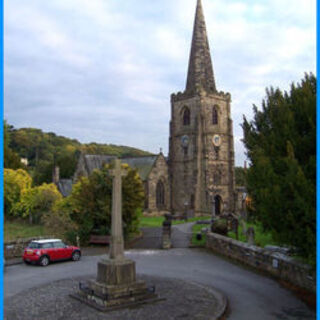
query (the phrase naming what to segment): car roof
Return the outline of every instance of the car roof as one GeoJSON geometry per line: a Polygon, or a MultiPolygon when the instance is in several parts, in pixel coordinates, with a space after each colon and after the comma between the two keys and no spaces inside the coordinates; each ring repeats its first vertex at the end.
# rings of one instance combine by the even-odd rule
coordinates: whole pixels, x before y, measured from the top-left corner
{"type": "Polygon", "coordinates": [[[34,240],[31,242],[38,243],[42,243],[55,242],[59,242],[63,240],[59,239],[42,239],[40,240],[34,240]]]}

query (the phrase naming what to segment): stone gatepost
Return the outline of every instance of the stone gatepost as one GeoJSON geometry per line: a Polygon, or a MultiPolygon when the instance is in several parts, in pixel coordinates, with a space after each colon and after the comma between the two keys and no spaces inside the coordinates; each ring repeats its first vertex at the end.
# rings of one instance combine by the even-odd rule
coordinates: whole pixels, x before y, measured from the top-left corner
{"type": "Polygon", "coordinates": [[[171,223],[172,217],[169,215],[165,215],[166,220],[163,222],[162,227],[162,249],[170,249],[171,247],[171,223]]]}
{"type": "Polygon", "coordinates": [[[137,304],[149,302],[158,301],[158,298],[154,291],[148,289],[145,282],[136,279],[136,275],[135,262],[124,257],[124,245],[122,223],[122,194],[121,181],[122,177],[126,175],[126,171],[121,168],[121,160],[115,159],[115,167],[111,172],[113,179],[112,214],[112,227],[111,242],[109,258],[101,260],[98,264],[97,277],[95,281],[88,282],[87,285],[80,284],[80,290],[78,294],[72,296],[77,299],[82,301],[102,311],[106,311],[133,306],[137,304]]]}

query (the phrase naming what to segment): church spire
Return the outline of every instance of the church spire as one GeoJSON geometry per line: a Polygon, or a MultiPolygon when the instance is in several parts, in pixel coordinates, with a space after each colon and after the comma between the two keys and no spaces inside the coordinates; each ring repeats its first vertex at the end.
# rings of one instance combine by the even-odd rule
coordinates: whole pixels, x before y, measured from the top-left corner
{"type": "Polygon", "coordinates": [[[188,77],[187,78],[186,91],[191,92],[197,92],[201,88],[208,92],[217,92],[216,88],[210,52],[207,34],[205,21],[203,12],[201,0],[197,0],[196,16],[195,17],[193,34],[192,43],[189,61],[188,77]]]}

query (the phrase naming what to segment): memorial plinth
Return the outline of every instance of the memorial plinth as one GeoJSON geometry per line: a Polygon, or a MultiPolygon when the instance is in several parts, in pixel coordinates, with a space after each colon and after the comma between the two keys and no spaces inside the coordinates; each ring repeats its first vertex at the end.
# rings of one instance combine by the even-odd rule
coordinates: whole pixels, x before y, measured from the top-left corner
{"type": "Polygon", "coordinates": [[[115,162],[115,167],[111,173],[113,177],[112,215],[112,223],[110,252],[109,259],[102,259],[98,264],[97,277],[95,281],[90,281],[85,284],[80,283],[78,293],[71,296],[101,311],[109,311],[121,308],[129,307],[138,304],[153,302],[160,300],[155,293],[154,287],[148,289],[145,282],[136,279],[136,275],[135,262],[124,257],[124,246],[122,224],[122,199],[121,178],[126,175],[126,171],[121,169],[121,162],[117,159],[115,162]]]}

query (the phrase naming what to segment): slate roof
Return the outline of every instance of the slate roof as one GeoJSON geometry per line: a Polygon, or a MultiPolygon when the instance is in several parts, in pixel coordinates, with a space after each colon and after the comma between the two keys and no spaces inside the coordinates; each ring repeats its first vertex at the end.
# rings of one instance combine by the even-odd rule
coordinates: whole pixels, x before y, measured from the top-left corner
{"type": "MultiPolygon", "coordinates": [[[[158,156],[157,154],[152,156],[133,157],[123,158],[120,159],[122,163],[126,163],[132,168],[137,169],[138,172],[142,180],[144,181],[147,179],[150,172],[158,156]]],[[[94,169],[102,169],[103,164],[107,164],[117,157],[114,156],[102,155],[84,155],[85,166],[88,174],[90,175],[94,169]]]]}
{"type": "Polygon", "coordinates": [[[138,173],[139,173],[140,177],[143,181],[147,180],[149,174],[155,162],[158,157],[158,155],[153,155],[155,156],[134,157],[130,158],[122,158],[120,162],[128,164],[131,168],[133,168],[137,169],[138,173]]]}
{"type": "Polygon", "coordinates": [[[60,179],[57,185],[57,187],[60,192],[63,196],[64,197],[66,197],[70,195],[72,188],[72,179],[60,179]]]}
{"type": "Polygon", "coordinates": [[[108,164],[109,163],[114,159],[116,158],[115,156],[105,155],[84,155],[85,165],[87,172],[90,175],[93,171],[95,169],[101,169],[104,164],[108,164]]]}

